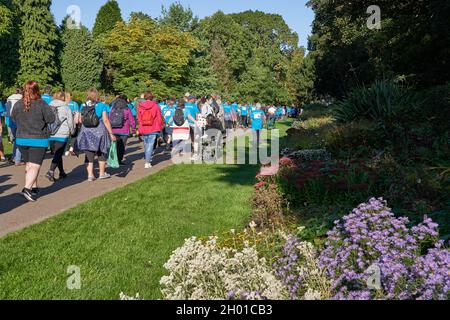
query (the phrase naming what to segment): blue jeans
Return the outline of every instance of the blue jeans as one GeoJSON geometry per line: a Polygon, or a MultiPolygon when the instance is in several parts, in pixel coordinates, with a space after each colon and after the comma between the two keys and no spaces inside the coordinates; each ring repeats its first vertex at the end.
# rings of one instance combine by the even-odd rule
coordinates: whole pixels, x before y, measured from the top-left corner
{"type": "Polygon", "coordinates": [[[147,163],[151,163],[154,147],[155,142],[157,138],[157,135],[145,135],[144,137],[143,135],[144,144],[145,156],[145,160],[147,163]]]}
{"type": "Polygon", "coordinates": [[[22,161],[22,156],[20,150],[17,145],[16,142],[16,133],[17,129],[15,128],[11,128],[12,135],[14,140],[12,156],[16,164],[21,163],[22,161]]]}

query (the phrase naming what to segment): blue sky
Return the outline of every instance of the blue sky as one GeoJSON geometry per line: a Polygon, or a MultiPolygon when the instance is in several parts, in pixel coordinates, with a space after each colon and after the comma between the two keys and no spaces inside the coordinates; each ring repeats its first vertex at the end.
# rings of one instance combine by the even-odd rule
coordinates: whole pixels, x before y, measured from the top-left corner
{"type": "MultiPolygon", "coordinates": [[[[314,14],[306,5],[307,0],[181,0],[180,2],[185,6],[191,7],[195,14],[202,18],[210,15],[219,10],[229,13],[233,13],[248,10],[260,10],[265,12],[281,14],[291,28],[299,34],[300,44],[307,47],[307,37],[310,33],[314,14]]],[[[80,7],[81,11],[81,20],[83,24],[90,28],[93,26],[98,10],[107,0],[53,0],[52,10],[58,23],[58,25],[66,14],[67,8],[71,5],[76,5],[80,7]]],[[[160,15],[162,5],[168,6],[176,0],[118,0],[122,13],[124,19],[128,19],[129,14],[134,11],[142,11],[155,17],[160,15]]]]}

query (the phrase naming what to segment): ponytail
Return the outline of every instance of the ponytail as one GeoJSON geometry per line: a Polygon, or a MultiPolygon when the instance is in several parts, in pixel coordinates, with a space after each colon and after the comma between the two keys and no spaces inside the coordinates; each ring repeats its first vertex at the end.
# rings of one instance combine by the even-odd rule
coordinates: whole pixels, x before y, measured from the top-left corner
{"type": "Polygon", "coordinates": [[[38,84],[34,81],[29,81],[25,83],[23,95],[24,107],[24,112],[29,112],[31,105],[32,101],[38,100],[40,97],[40,92],[38,84]]]}

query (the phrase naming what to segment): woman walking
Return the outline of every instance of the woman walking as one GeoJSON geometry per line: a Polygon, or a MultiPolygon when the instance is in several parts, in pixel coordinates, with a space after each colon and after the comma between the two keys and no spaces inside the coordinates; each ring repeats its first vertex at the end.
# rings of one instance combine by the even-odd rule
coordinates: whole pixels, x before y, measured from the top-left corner
{"type": "Polygon", "coordinates": [[[100,101],[99,92],[95,89],[90,89],[88,92],[87,101],[81,108],[82,127],[77,140],[77,148],[85,153],[87,167],[88,181],[92,182],[96,180],[94,173],[94,163],[95,157],[98,157],[100,174],[99,179],[101,180],[111,178],[110,174],[106,173],[106,164],[108,156],[108,152],[111,142],[112,141],[116,141],[116,137],[114,136],[107,112],[108,107],[100,101]]]}
{"type": "Polygon", "coordinates": [[[120,97],[115,100],[115,101],[111,108],[109,118],[112,128],[113,132],[117,139],[117,150],[118,160],[120,165],[124,165],[123,161],[126,149],[127,142],[131,132],[133,136],[136,134],[136,126],[135,119],[132,112],[129,107],[127,100],[120,97]]]}
{"type": "Polygon", "coordinates": [[[57,167],[59,171],[59,179],[63,179],[67,177],[63,165],[63,157],[68,143],[75,130],[75,126],[72,112],[68,104],[65,100],[65,94],[62,92],[56,92],[49,106],[57,111],[53,113],[58,116],[60,125],[56,132],[49,138],[54,144],[54,156],[49,170],[46,175],[46,178],[51,182],[55,182],[55,171],[57,167]]]}
{"type": "Polygon", "coordinates": [[[72,133],[67,147],[66,148],[67,152],[66,150],[65,156],[75,156],[74,150],[75,142],[76,144],[78,134],[81,128],[81,121],[80,108],[77,102],[72,99],[72,94],[67,92],[65,94],[65,100],[69,107],[72,113],[75,129],[72,133]]]}
{"type": "Polygon", "coordinates": [[[55,122],[55,116],[50,107],[41,99],[39,87],[37,83],[33,81],[28,81],[25,85],[23,94],[23,98],[16,103],[10,117],[17,124],[16,143],[26,164],[26,169],[25,186],[21,193],[29,202],[36,202],[39,191],[37,181],[42,163],[44,159],[46,151],[49,146],[49,136],[48,125],[55,122]]]}
{"type": "Polygon", "coordinates": [[[145,153],[145,169],[149,169],[152,168],[152,160],[154,147],[156,139],[160,136],[163,128],[163,118],[161,110],[157,104],[153,100],[153,94],[150,92],[146,92],[144,96],[145,102],[141,103],[138,110],[139,135],[143,136],[145,153]]]}

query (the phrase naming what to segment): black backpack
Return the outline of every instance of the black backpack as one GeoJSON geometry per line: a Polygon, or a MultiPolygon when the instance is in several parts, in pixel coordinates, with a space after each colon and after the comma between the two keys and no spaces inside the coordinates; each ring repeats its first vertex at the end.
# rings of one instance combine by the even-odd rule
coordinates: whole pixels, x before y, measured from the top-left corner
{"type": "Polygon", "coordinates": [[[181,108],[177,108],[175,111],[175,113],[173,119],[175,125],[179,127],[183,125],[184,124],[186,119],[185,120],[184,110],[181,108]]]}
{"type": "Polygon", "coordinates": [[[125,121],[125,113],[123,108],[115,107],[113,107],[110,113],[109,118],[112,128],[117,129],[123,128],[125,121]]]}
{"type": "Polygon", "coordinates": [[[56,107],[50,106],[51,109],[55,117],[55,121],[47,126],[48,128],[48,130],[51,136],[56,135],[59,130],[61,126],[67,119],[65,119],[62,121],[60,120],[58,108],[56,107]]]}
{"type": "Polygon", "coordinates": [[[95,105],[89,106],[85,105],[87,106],[84,106],[81,112],[82,122],[83,126],[87,128],[93,128],[97,127],[100,123],[100,121],[96,113],[95,109],[95,105]]]}

